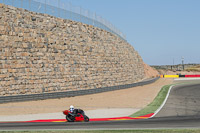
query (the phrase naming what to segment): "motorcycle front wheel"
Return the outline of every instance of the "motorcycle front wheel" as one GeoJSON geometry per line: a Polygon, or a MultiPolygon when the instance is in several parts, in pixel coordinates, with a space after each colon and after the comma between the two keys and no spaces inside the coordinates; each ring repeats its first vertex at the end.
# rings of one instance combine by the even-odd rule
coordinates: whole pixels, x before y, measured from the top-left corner
{"type": "Polygon", "coordinates": [[[74,122],[74,120],[73,116],[71,116],[67,115],[66,118],[67,121],[70,122],[74,122]]]}
{"type": "Polygon", "coordinates": [[[84,119],[84,121],[87,122],[89,122],[89,116],[88,118],[85,114],[84,119]]]}

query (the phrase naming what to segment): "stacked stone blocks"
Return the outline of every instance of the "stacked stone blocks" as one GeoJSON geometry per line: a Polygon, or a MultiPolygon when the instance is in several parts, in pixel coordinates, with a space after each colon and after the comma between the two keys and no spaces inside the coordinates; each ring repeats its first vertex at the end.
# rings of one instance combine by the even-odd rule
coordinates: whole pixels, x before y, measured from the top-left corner
{"type": "Polygon", "coordinates": [[[37,13],[0,4],[0,96],[27,94],[32,94],[48,92],[68,91],[75,90],[90,89],[134,83],[144,78],[144,68],[142,59],[132,46],[125,41],[120,39],[118,36],[104,30],[78,22],[58,18],[44,14],[37,13]]]}

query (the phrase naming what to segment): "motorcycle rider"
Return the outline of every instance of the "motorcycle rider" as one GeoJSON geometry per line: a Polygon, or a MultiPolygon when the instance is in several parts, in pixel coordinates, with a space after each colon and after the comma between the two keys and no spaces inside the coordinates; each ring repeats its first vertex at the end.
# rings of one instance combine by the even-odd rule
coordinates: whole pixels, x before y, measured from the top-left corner
{"type": "Polygon", "coordinates": [[[69,110],[72,114],[74,111],[74,107],[75,106],[71,105],[69,110]]]}
{"type": "Polygon", "coordinates": [[[77,116],[78,117],[82,115],[84,117],[84,121],[87,122],[89,121],[89,119],[85,114],[85,112],[81,109],[75,109],[73,105],[71,105],[68,111],[69,111],[69,114],[67,115],[66,116],[67,121],[70,122],[74,122],[77,116]]]}
{"type": "Polygon", "coordinates": [[[69,110],[70,112],[71,113],[75,115],[79,113],[82,113],[80,114],[85,115],[84,111],[80,109],[75,109],[73,105],[71,105],[69,110]]]}

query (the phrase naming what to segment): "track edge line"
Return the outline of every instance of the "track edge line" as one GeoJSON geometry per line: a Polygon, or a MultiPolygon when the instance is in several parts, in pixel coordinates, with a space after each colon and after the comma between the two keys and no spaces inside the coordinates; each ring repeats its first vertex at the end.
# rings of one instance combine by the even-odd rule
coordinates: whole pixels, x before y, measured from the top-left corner
{"type": "Polygon", "coordinates": [[[171,89],[176,85],[171,85],[166,96],[164,101],[161,106],[157,109],[151,117],[148,118],[153,118],[159,111],[160,113],[160,111],[163,107],[167,101],[168,98],[171,91],[171,89]]]}

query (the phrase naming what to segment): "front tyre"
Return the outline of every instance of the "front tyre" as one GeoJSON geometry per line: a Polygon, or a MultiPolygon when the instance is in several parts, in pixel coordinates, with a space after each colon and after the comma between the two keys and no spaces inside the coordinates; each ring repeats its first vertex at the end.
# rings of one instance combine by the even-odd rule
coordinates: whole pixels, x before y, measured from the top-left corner
{"type": "Polygon", "coordinates": [[[84,121],[87,122],[89,122],[89,116],[88,118],[85,114],[84,119],[84,121]]]}
{"type": "Polygon", "coordinates": [[[74,122],[74,120],[73,116],[67,115],[66,118],[67,121],[70,122],[74,122]]]}

